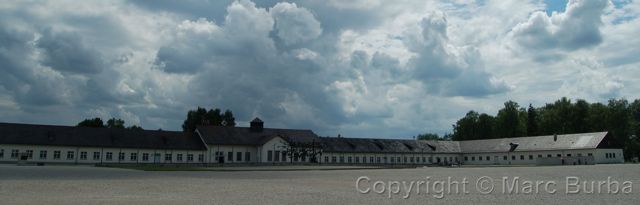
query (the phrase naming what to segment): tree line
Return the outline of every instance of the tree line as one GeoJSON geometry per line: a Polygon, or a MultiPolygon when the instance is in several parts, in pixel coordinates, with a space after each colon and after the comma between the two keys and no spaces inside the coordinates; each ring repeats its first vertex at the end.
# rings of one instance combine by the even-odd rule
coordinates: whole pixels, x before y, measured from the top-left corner
{"type": "MultiPolygon", "coordinates": [[[[232,127],[236,125],[235,118],[231,110],[226,110],[223,112],[217,108],[208,110],[198,106],[196,110],[188,110],[186,118],[183,123],[182,126],[183,131],[187,132],[191,132],[195,131],[196,126],[200,126],[202,125],[207,126],[211,125],[216,126],[230,126],[232,127]]],[[[86,119],[78,123],[76,126],[81,127],[93,127],[114,128],[131,129],[142,130],[143,128],[137,125],[133,125],[128,127],[125,126],[125,121],[121,119],[113,118],[109,119],[105,124],[101,118],[98,117],[90,119],[86,119]]]]}
{"type": "Polygon", "coordinates": [[[504,102],[504,107],[499,110],[496,116],[471,110],[453,125],[452,140],[468,140],[517,137],[562,134],[595,132],[608,131],[615,145],[624,149],[624,154],[627,159],[640,156],[640,119],[640,98],[630,103],[625,99],[610,99],[607,104],[599,103],[590,103],[585,100],[579,99],[574,102],[564,97],[552,103],[548,103],[541,107],[533,107],[531,104],[526,108],[513,101],[504,102]]]}
{"type": "Polygon", "coordinates": [[[121,119],[112,118],[108,120],[106,124],[105,124],[101,118],[97,117],[96,118],[90,119],[86,119],[80,122],[75,126],[80,127],[96,127],[109,128],[128,129],[139,130],[143,130],[143,128],[137,125],[133,125],[128,127],[125,127],[125,121],[121,119]]]}

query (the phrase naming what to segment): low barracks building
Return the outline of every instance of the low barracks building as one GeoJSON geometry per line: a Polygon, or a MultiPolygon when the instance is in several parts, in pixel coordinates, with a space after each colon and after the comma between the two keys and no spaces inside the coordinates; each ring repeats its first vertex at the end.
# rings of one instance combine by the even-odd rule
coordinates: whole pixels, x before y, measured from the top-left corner
{"type": "Polygon", "coordinates": [[[195,132],[180,132],[60,126],[0,123],[0,163],[58,163],[81,164],[113,164],[117,163],[140,164],[294,164],[357,164],[380,165],[443,165],[456,164],[479,165],[519,165],[523,164],[542,165],[572,165],[610,163],[624,163],[622,149],[613,147],[607,132],[560,135],[461,141],[447,141],[319,137],[310,130],[280,129],[264,128],[262,120],[255,118],[248,127],[198,126],[195,132]]]}

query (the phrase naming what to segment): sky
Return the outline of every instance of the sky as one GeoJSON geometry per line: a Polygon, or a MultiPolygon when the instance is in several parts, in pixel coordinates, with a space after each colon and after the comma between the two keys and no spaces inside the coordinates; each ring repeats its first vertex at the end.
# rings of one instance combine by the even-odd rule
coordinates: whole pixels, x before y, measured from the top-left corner
{"type": "Polygon", "coordinates": [[[571,99],[585,99],[591,102],[605,102],[611,98],[640,99],[640,19],[640,2],[627,0],[535,0],[531,1],[479,0],[430,1],[420,0],[361,0],[347,1],[335,0],[265,1],[235,0],[83,1],[62,0],[58,1],[3,1],[0,6],[0,122],[73,125],[86,118],[121,118],[129,125],[139,125],[146,129],[179,130],[188,110],[198,107],[232,109],[239,126],[246,126],[255,116],[265,121],[265,127],[309,129],[322,136],[386,138],[409,138],[421,133],[448,133],[455,122],[470,110],[494,115],[508,99],[523,105],[541,106],[565,96],[571,99]]]}

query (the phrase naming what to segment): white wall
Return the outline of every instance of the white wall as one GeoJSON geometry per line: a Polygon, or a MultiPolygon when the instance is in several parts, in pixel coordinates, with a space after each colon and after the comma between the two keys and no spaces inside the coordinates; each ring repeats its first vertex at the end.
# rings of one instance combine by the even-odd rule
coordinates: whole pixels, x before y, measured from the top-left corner
{"type": "Polygon", "coordinates": [[[4,155],[0,158],[0,162],[15,162],[19,161],[19,156],[15,158],[10,157],[13,150],[18,150],[19,155],[26,154],[28,151],[32,151],[32,156],[24,161],[29,162],[60,163],[72,163],[85,164],[108,163],[203,163],[206,152],[207,151],[181,150],[165,150],[143,149],[119,148],[80,147],[64,146],[25,145],[13,145],[1,144],[0,149],[4,151],[4,155]],[[43,159],[40,156],[41,151],[46,151],[46,155],[43,159]],[[60,151],[60,158],[55,158],[55,152],[60,151]],[[69,152],[73,153],[73,158],[66,158],[69,152]],[[120,153],[124,153],[124,160],[119,158],[120,153]],[[192,161],[187,160],[189,155],[194,156],[192,161]],[[143,159],[144,154],[148,154],[148,160],[143,159]],[[165,160],[166,155],[171,155],[170,160],[165,160]],[[158,159],[153,156],[157,154],[161,155],[158,159]],[[203,158],[203,161],[198,161],[201,154],[203,158]],[[82,153],[86,153],[86,158],[82,158],[82,153]],[[182,155],[182,159],[178,160],[178,155],[182,155]],[[98,153],[96,158],[94,158],[94,153],[98,153]],[[107,159],[110,152],[111,159],[107,159]],[[132,160],[132,155],[135,156],[132,160]]]}
{"type": "MultiPolygon", "coordinates": [[[[600,154],[598,149],[578,149],[576,150],[565,150],[543,151],[519,151],[511,152],[489,153],[469,153],[463,154],[463,164],[474,165],[508,165],[510,164],[517,165],[536,164],[539,157],[546,158],[571,157],[585,156],[592,156],[596,159],[596,163],[602,163],[597,160],[600,154]],[[488,156],[491,160],[485,160],[488,156]],[[505,155],[508,159],[504,160],[505,155]],[[481,156],[483,160],[479,160],[481,156]]],[[[621,149],[613,149],[621,152],[621,149]]],[[[604,154],[601,155],[604,159],[604,154]]]]}

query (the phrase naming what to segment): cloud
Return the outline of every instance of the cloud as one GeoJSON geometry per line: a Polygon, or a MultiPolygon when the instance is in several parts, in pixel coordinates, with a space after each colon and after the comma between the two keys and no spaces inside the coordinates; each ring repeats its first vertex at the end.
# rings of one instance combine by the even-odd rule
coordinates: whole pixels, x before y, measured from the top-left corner
{"type": "Polygon", "coordinates": [[[446,2],[407,0],[401,3],[386,1],[323,1],[225,0],[221,1],[189,0],[178,3],[171,1],[111,1],[107,2],[52,0],[36,2],[17,1],[0,5],[0,121],[72,125],[88,117],[118,117],[150,129],[179,130],[187,110],[200,106],[233,110],[240,125],[258,115],[271,127],[314,129],[317,134],[362,137],[405,137],[424,132],[451,132],[450,125],[471,109],[495,114],[505,100],[514,100],[522,104],[550,102],[564,96],[601,101],[611,97],[639,98],[640,88],[633,83],[638,77],[636,55],[639,5],[636,1],[610,7],[606,1],[570,1],[565,12],[545,15],[543,2],[485,1],[446,2]]]}
{"type": "Polygon", "coordinates": [[[50,30],[46,30],[36,42],[36,46],[41,49],[42,60],[41,61],[43,65],[62,72],[83,73],[100,73],[108,64],[101,57],[99,53],[95,49],[91,48],[82,41],[82,37],[78,33],[62,32],[55,33],[50,30]]]}
{"type": "Polygon", "coordinates": [[[414,28],[408,31],[410,37],[406,39],[405,43],[409,49],[418,54],[418,55],[410,60],[410,64],[413,68],[412,76],[417,80],[422,81],[428,90],[434,93],[452,96],[470,96],[479,97],[508,91],[508,86],[503,82],[492,78],[491,75],[484,70],[480,54],[477,49],[471,46],[455,46],[450,43],[447,32],[447,22],[445,14],[436,12],[430,14],[422,19],[418,28],[414,28]]]}
{"type": "Polygon", "coordinates": [[[528,20],[517,25],[511,30],[511,34],[517,44],[525,49],[529,49],[533,52],[543,51],[553,49],[558,49],[564,51],[571,51],[579,49],[588,48],[598,45],[603,41],[600,29],[603,25],[602,20],[602,16],[610,1],[604,0],[572,0],[567,3],[566,12],[560,13],[554,12],[550,17],[543,11],[533,12],[528,20]]]}
{"type": "Polygon", "coordinates": [[[282,40],[283,40],[285,45],[290,45],[298,43],[305,42],[315,39],[323,32],[320,24],[309,10],[304,8],[300,8],[294,3],[281,2],[275,5],[275,6],[269,10],[275,21],[275,27],[277,36],[282,40]]]}

